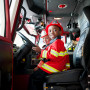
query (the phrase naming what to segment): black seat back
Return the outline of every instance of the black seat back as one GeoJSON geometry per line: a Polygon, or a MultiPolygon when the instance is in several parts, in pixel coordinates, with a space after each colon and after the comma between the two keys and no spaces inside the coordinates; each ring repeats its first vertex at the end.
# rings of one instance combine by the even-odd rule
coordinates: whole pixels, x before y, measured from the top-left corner
{"type": "MultiPolygon", "coordinates": [[[[88,79],[88,86],[90,89],[90,82],[89,84],[90,80],[90,23],[89,24],[89,31],[85,40],[84,44],[84,48],[83,51],[84,49],[83,57],[85,61],[85,64],[88,78],[87,81],[88,79]]],[[[84,8],[84,11],[89,21],[90,22],[90,15],[89,10],[90,12],[90,6],[88,6],[84,8]]]]}
{"type": "Polygon", "coordinates": [[[89,10],[90,10],[90,6],[86,7],[83,9],[82,16],[81,14],[78,21],[80,28],[80,39],[74,51],[73,57],[73,61],[74,67],[81,67],[81,65],[84,69],[85,67],[85,62],[87,61],[82,61],[85,59],[82,59],[82,47],[84,46],[84,42],[86,42],[86,38],[90,28],[90,22],[89,24],[90,19],[90,15],[89,10]]]}
{"type": "MultiPolygon", "coordinates": [[[[89,30],[86,38],[84,44],[84,52],[83,56],[84,54],[85,65],[87,66],[89,64],[90,60],[89,62],[90,58],[89,60],[90,56],[90,24],[89,22],[88,28],[89,30]]],[[[90,6],[88,6],[84,8],[84,11],[90,23],[90,15],[89,10],[90,12],[90,6]]],[[[88,66],[88,67],[89,67],[90,66],[88,66]]]]}

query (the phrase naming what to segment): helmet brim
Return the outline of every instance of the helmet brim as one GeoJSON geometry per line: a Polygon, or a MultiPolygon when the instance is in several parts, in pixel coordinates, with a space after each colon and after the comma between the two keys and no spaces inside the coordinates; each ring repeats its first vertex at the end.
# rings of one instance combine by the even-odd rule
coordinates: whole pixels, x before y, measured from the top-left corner
{"type": "Polygon", "coordinates": [[[43,38],[45,38],[43,37],[48,36],[48,34],[45,35],[40,37],[43,38]]]}

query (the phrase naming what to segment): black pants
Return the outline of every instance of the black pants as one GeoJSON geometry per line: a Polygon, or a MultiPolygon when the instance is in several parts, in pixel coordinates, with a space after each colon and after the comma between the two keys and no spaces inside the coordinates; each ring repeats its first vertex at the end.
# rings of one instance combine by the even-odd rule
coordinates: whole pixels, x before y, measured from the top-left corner
{"type": "Polygon", "coordinates": [[[33,73],[30,77],[28,88],[28,90],[43,90],[43,84],[45,80],[45,76],[49,75],[49,74],[40,69],[36,70],[38,71],[33,72],[33,73]]]}

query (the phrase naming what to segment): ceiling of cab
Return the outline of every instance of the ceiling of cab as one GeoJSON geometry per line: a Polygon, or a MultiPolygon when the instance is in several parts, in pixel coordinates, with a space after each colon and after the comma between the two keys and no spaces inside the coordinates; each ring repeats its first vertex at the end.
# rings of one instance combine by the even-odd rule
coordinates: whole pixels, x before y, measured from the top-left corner
{"type": "Polygon", "coordinates": [[[47,11],[53,11],[49,13],[49,16],[54,16],[59,17],[62,16],[60,17],[65,16],[67,17],[72,15],[71,14],[73,11],[77,3],[76,0],[48,0],[47,5],[47,11]],[[65,4],[66,6],[66,8],[59,8],[58,6],[62,4],[62,5],[65,4]]]}
{"type": "MultiPolygon", "coordinates": [[[[76,21],[76,20],[78,16],[78,11],[84,0],[47,0],[47,8],[48,14],[47,21],[50,23],[52,19],[56,18],[60,18],[62,19],[58,20],[61,25],[63,26],[64,30],[65,31],[69,31],[70,29],[67,28],[67,25],[69,22],[71,18],[71,23],[77,22],[76,21]],[[59,8],[59,5],[66,5],[66,7],[64,8],[59,8]]],[[[72,29],[70,30],[72,31],[72,29]]]]}
{"type": "Polygon", "coordinates": [[[85,0],[26,0],[30,10],[31,10],[39,15],[46,13],[47,15],[47,22],[49,23],[55,18],[60,18],[62,19],[58,20],[59,22],[63,27],[65,31],[68,31],[67,27],[66,27],[72,17],[72,23],[73,21],[73,20],[77,19],[79,13],[78,12],[80,8],[83,4],[85,0]],[[62,5],[66,5],[66,8],[59,8],[58,6],[62,4],[62,5]],[[30,3],[33,2],[32,4],[30,3]]]}

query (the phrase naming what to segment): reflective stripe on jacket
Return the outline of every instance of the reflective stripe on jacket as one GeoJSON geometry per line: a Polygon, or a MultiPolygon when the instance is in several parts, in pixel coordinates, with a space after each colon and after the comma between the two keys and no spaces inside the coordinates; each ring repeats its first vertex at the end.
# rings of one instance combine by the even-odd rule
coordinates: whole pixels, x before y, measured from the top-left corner
{"type": "Polygon", "coordinates": [[[52,73],[63,71],[68,70],[66,69],[70,69],[69,55],[68,54],[64,46],[64,43],[60,40],[62,39],[58,39],[53,42],[53,43],[46,47],[46,49],[41,51],[41,57],[44,58],[48,59],[50,60],[44,63],[42,64],[44,65],[40,65],[40,68],[46,72],[51,74],[52,73]]]}

